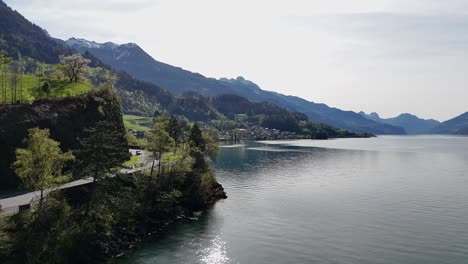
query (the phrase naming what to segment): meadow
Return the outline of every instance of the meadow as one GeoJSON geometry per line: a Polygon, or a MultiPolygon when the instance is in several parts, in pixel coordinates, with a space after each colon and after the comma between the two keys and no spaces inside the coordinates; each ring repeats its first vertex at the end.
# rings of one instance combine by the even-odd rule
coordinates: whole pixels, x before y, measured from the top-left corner
{"type": "Polygon", "coordinates": [[[153,118],[151,117],[147,117],[131,115],[123,115],[124,123],[126,128],[138,131],[144,132],[148,131],[152,128],[153,124],[153,118]]]}
{"type": "Polygon", "coordinates": [[[0,82],[3,88],[0,94],[0,103],[14,103],[19,101],[24,102],[31,102],[38,99],[55,98],[60,98],[74,96],[83,94],[93,89],[93,86],[89,80],[85,79],[75,83],[71,83],[67,80],[63,79],[54,79],[46,77],[39,77],[28,74],[19,75],[15,89],[10,80],[12,78],[4,78],[0,77],[0,82]],[[49,93],[47,93],[41,88],[46,83],[48,83],[50,87],[49,93]],[[15,91],[16,89],[16,97],[15,95],[15,91]],[[17,100],[12,100],[13,98],[17,100]]]}

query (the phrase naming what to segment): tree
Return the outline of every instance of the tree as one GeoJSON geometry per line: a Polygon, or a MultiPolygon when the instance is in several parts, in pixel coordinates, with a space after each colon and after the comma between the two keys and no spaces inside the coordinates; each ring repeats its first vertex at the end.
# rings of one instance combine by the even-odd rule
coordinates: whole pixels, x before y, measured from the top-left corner
{"type": "Polygon", "coordinates": [[[162,174],[161,173],[161,168],[162,158],[165,153],[171,150],[174,144],[174,140],[170,136],[167,130],[168,124],[167,120],[161,116],[156,118],[156,122],[154,126],[154,132],[147,132],[146,135],[148,141],[147,148],[149,150],[152,152],[154,158],[152,164],[150,176],[153,177],[154,165],[156,159],[158,162],[158,175],[162,174]]]}
{"type": "Polygon", "coordinates": [[[163,165],[164,163],[165,170],[169,175],[174,176],[182,175],[191,171],[192,163],[193,165],[193,160],[188,150],[184,148],[180,148],[173,152],[168,152],[163,155],[162,160],[163,165]]]}
{"type": "Polygon", "coordinates": [[[129,153],[126,144],[121,143],[126,141],[125,135],[121,135],[110,122],[104,121],[100,121],[96,123],[95,127],[86,130],[89,136],[81,140],[81,147],[77,154],[78,159],[81,163],[78,167],[80,176],[85,177],[92,177],[94,182],[112,172],[113,169],[120,167],[123,163],[129,159],[129,153]]]}
{"type": "Polygon", "coordinates": [[[60,55],[60,60],[61,66],[58,68],[63,71],[64,75],[68,77],[70,83],[74,82],[77,83],[79,79],[80,76],[84,73],[87,68],[87,66],[91,61],[88,59],[82,57],[81,54],[77,53],[69,56],[60,55]]]}
{"type": "Polygon", "coordinates": [[[62,80],[64,78],[65,66],[60,64],[58,64],[54,66],[52,70],[52,77],[53,79],[62,80]]]}
{"type": "Polygon", "coordinates": [[[206,171],[208,167],[208,164],[205,158],[206,144],[205,139],[204,141],[203,133],[196,123],[191,128],[189,136],[190,154],[194,160],[192,168],[197,175],[206,171]]]}
{"type": "Polygon", "coordinates": [[[19,96],[20,96],[19,100],[20,104],[23,100],[23,81],[24,67],[23,58],[19,52],[18,57],[17,68],[19,76],[19,96]]]}
{"type": "Polygon", "coordinates": [[[24,149],[20,148],[16,150],[16,160],[13,165],[18,176],[23,182],[24,186],[35,190],[40,190],[40,208],[42,208],[44,196],[44,191],[56,187],[60,184],[66,182],[69,178],[68,174],[63,175],[63,169],[66,163],[66,162],[74,160],[74,156],[70,151],[65,153],[59,148],[60,143],[50,138],[50,133],[48,129],[33,128],[29,130],[29,137],[25,140],[27,147],[24,149]]]}
{"type": "Polygon", "coordinates": [[[0,80],[1,86],[1,94],[3,98],[3,102],[6,103],[7,101],[7,80],[8,66],[12,61],[12,59],[6,56],[6,54],[4,51],[0,50],[0,72],[1,82],[0,80]]]}
{"type": "Polygon", "coordinates": [[[205,143],[203,139],[202,132],[199,127],[198,124],[195,123],[192,127],[191,131],[190,132],[189,139],[190,145],[192,148],[196,148],[203,152],[205,151],[205,143]]]}
{"type": "Polygon", "coordinates": [[[49,96],[51,92],[51,88],[49,83],[48,82],[44,82],[44,83],[41,87],[41,91],[45,93],[47,98],[48,96],[49,98],[49,96]]]}
{"type": "Polygon", "coordinates": [[[139,144],[137,137],[131,132],[127,131],[126,134],[127,141],[130,147],[131,146],[138,146],[139,144]]]}
{"type": "Polygon", "coordinates": [[[171,117],[171,118],[168,123],[168,129],[167,129],[170,136],[174,139],[175,145],[174,144],[174,148],[175,150],[178,146],[183,140],[183,129],[182,124],[178,121],[176,117],[171,117]]]}
{"type": "Polygon", "coordinates": [[[189,136],[190,154],[193,160],[192,167],[194,174],[203,174],[209,172],[209,158],[214,159],[219,149],[218,140],[219,142],[219,132],[213,129],[202,131],[196,123],[191,128],[189,136]]]}
{"type": "Polygon", "coordinates": [[[10,81],[11,99],[11,103],[13,103],[17,101],[17,88],[20,81],[20,76],[21,78],[20,71],[20,67],[19,63],[14,62],[16,63],[11,63],[10,75],[9,77],[10,81]]]}
{"type": "Polygon", "coordinates": [[[216,156],[219,150],[219,146],[218,141],[219,143],[220,138],[218,130],[214,129],[209,129],[205,131],[202,131],[202,138],[204,142],[205,148],[204,154],[208,157],[212,159],[214,159],[216,156]]]}

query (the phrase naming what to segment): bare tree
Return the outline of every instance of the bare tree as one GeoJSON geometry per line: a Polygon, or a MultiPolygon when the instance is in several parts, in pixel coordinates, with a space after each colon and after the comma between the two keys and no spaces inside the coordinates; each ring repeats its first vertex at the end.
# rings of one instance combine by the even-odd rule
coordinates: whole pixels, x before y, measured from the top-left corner
{"type": "Polygon", "coordinates": [[[21,77],[21,66],[19,62],[13,62],[12,64],[11,62],[11,67],[9,79],[10,81],[11,98],[11,103],[16,103],[18,100],[18,86],[20,85],[21,77]]]}
{"type": "Polygon", "coordinates": [[[23,59],[20,53],[18,53],[18,64],[19,82],[19,102],[22,103],[23,101],[23,84],[24,66],[23,59]]]}
{"type": "Polygon", "coordinates": [[[11,58],[6,57],[6,53],[4,51],[0,50],[0,73],[1,81],[0,79],[1,89],[1,93],[3,101],[5,104],[7,101],[7,87],[8,83],[7,81],[8,69],[8,65],[12,62],[11,58]]]}
{"type": "Polygon", "coordinates": [[[79,53],[68,56],[61,55],[60,58],[61,66],[60,64],[60,69],[64,74],[66,76],[69,78],[69,82],[78,82],[80,76],[84,73],[87,68],[87,66],[91,61],[88,59],[82,57],[81,54],[80,55],[79,53]]]}

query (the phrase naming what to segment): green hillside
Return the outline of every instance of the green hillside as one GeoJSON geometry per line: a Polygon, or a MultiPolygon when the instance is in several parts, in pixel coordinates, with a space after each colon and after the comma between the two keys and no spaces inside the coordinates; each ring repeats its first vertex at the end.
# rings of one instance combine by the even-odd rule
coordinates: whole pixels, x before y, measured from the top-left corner
{"type": "Polygon", "coordinates": [[[123,115],[124,123],[124,124],[127,129],[133,129],[133,130],[145,132],[151,129],[153,125],[153,118],[149,117],[138,116],[132,115],[123,115]]]}
{"type": "MultiPolygon", "coordinates": [[[[6,88],[6,95],[0,92],[0,102],[12,103],[12,98],[16,98],[16,101],[30,102],[37,99],[52,98],[60,98],[84,94],[94,88],[90,81],[86,80],[76,83],[70,83],[66,80],[61,80],[42,77],[37,77],[33,75],[23,74],[18,77],[18,83],[16,86],[16,97],[11,82],[7,81],[5,82],[6,88]],[[40,88],[47,82],[50,86],[50,92],[48,95],[40,88]]],[[[3,81],[1,77],[0,78],[0,82],[3,81]]]]}

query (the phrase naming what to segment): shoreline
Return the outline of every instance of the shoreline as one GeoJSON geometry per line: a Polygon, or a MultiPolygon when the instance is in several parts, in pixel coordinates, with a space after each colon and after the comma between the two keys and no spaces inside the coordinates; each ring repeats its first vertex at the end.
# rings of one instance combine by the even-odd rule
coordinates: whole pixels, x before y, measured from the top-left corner
{"type": "Polygon", "coordinates": [[[178,223],[185,221],[197,221],[198,217],[195,215],[199,212],[203,212],[203,215],[208,210],[214,206],[219,200],[227,199],[228,198],[225,192],[223,186],[219,183],[217,181],[211,191],[211,199],[203,210],[197,211],[191,211],[187,209],[187,211],[183,213],[178,215],[173,219],[169,220],[165,222],[159,226],[155,226],[153,231],[138,234],[136,232],[134,238],[128,241],[123,241],[123,247],[119,250],[116,251],[120,253],[110,255],[108,261],[109,262],[115,261],[118,259],[128,255],[133,250],[138,248],[138,246],[151,238],[156,236],[162,231],[170,225],[178,223]]]}

